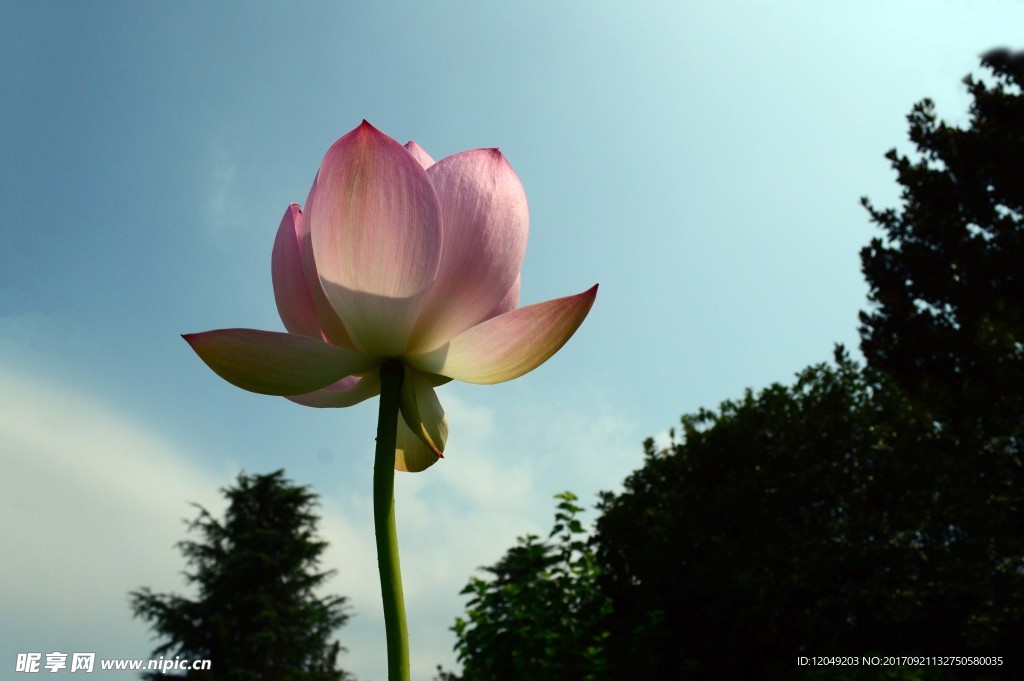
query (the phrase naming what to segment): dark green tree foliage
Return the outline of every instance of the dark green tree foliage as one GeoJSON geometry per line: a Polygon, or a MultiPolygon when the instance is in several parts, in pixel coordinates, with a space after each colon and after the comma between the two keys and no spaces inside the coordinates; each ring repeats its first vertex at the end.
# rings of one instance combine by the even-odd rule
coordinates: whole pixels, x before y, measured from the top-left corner
{"type": "MultiPolygon", "coordinates": [[[[958,553],[957,509],[944,504],[958,485],[933,459],[950,455],[929,414],[837,352],[837,365],[809,367],[792,387],[775,386],[682,419],[682,439],[659,451],[647,441],[645,466],[627,479],[623,494],[604,496],[596,533],[601,590],[611,598],[615,614],[608,646],[610,678],[650,679],[801,678],[797,655],[985,654],[1013,655],[1020,640],[1020,575],[999,584],[989,577],[1002,567],[979,555],[974,565],[950,559],[958,553]]],[[[906,678],[951,679],[947,670],[909,670],[906,678]]],[[[1013,678],[1003,666],[990,678],[1013,678]]],[[[962,678],[986,678],[971,668],[962,678]]]]}
{"type": "MultiPolygon", "coordinates": [[[[304,487],[290,483],[282,470],[266,475],[239,475],[236,486],[222,490],[230,505],[222,522],[201,507],[188,529],[201,533],[202,541],[183,541],[178,544],[191,569],[185,572],[187,581],[198,588],[196,600],[170,594],[154,594],[146,587],[130,594],[134,615],[150,622],[153,630],[165,641],[154,651],[153,657],[212,660],[212,671],[195,671],[184,677],[211,681],[341,681],[352,677],[335,666],[340,644],[330,638],[349,618],[344,596],[318,597],[315,592],[334,573],[317,571],[319,558],[328,544],[316,538],[316,495],[304,487]]],[[[168,677],[152,673],[145,678],[159,679],[168,677]]]]}
{"type": "Polygon", "coordinates": [[[969,77],[964,81],[972,98],[967,126],[955,127],[939,121],[929,100],[916,105],[909,117],[910,137],[918,152],[914,161],[891,150],[888,155],[903,188],[900,209],[877,210],[865,201],[873,219],[886,233],[862,252],[863,269],[870,286],[871,309],[862,315],[862,349],[870,365],[877,368],[931,414],[938,432],[932,467],[945,483],[935,490],[935,503],[945,508],[950,523],[929,536],[945,548],[945,563],[933,568],[962,609],[971,598],[990,604],[988,614],[974,623],[1000,641],[995,632],[1017,631],[1017,641],[1024,641],[1021,619],[1024,561],[1024,92],[1024,54],[995,49],[981,59],[991,75],[983,81],[969,77]]]}
{"type": "MultiPolygon", "coordinates": [[[[603,626],[608,613],[606,601],[596,589],[597,572],[594,556],[585,539],[585,531],[577,516],[583,509],[575,504],[576,496],[567,492],[555,496],[558,500],[555,524],[547,541],[539,541],[536,535],[522,536],[497,564],[483,569],[492,575],[491,579],[472,578],[462,593],[470,596],[466,619],[458,618],[453,629],[457,636],[456,650],[464,669],[461,681],[520,681],[527,678],[536,681],[593,681],[603,678],[603,648],[607,634],[603,626]]],[[[439,679],[454,679],[453,674],[439,670],[439,679]]]]}
{"type": "Polygon", "coordinates": [[[886,233],[861,251],[863,270],[870,288],[871,310],[861,314],[862,350],[870,365],[885,372],[912,397],[930,406],[936,419],[965,441],[1019,431],[1024,413],[1024,136],[1024,56],[997,49],[985,55],[981,63],[991,71],[991,83],[968,76],[964,81],[972,98],[968,126],[960,128],[938,121],[931,100],[919,102],[908,117],[910,137],[918,152],[915,160],[891,150],[887,155],[903,188],[901,208],[880,210],[862,198],[873,219],[886,233]]]}

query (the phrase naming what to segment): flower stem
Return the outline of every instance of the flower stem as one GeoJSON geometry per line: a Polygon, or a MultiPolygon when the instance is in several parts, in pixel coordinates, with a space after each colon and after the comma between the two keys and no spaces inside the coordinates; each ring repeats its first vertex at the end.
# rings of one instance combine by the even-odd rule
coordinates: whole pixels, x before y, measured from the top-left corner
{"type": "Polygon", "coordinates": [[[388,681],[410,681],[408,636],[400,567],[394,507],[394,468],[401,385],[404,373],[402,363],[389,359],[380,367],[381,389],[374,469],[374,516],[378,564],[382,593],[388,653],[388,681]]]}

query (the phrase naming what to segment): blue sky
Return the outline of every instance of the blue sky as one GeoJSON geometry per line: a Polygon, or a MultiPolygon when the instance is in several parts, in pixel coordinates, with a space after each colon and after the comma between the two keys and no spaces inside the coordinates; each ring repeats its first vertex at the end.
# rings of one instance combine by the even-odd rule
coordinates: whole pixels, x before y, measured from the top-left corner
{"type": "Polygon", "coordinates": [[[182,559],[175,549],[194,501],[221,510],[218,491],[239,473],[279,469],[321,494],[327,567],[339,570],[330,590],[350,596],[356,615],[340,635],[350,650],[341,663],[365,681],[385,679],[384,643],[369,504],[376,402],[342,410],[315,410],[234,389],[209,372],[180,338],[181,333],[236,326],[279,330],[268,265],[275,231],[287,204],[303,201],[325,150],[364,118],[401,141],[416,140],[436,158],[468,148],[500,146],[524,184],[530,204],[531,232],[523,274],[523,304],[602,286],[591,315],[565,348],[541,368],[511,383],[484,387],[452,383],[439,391],[452,428],[446,460],[422,474],[398,477],[397,504],[415,680],[427,681],[438,662],[453,667],[451,621],[463,610],[459,590],[478,566],[492,564],[520,535],[550,528],[554,494],[570,488],[588,504],[642,464],[642,439],[663,433],[685,413],[791,377],[802,367],[828,359],[836,341],[856,348],[856,315],[866,299],[857,252],[875,233],[857,199],[893,206],[899,193],[883,153],[894,145],[907,150],[905,117],[914,101],[931,96],[947,121],[963,123],[968,100],[960,81],[988,48],[1014,45],[1024,21],[1024,4],[1012,0],[826,3],[805,2],[552,2],[472,3],[67,2],[0,0],[0,381],[0,538],[6,550],[0,569],[0,668],[12,672],[16,652],[91,651],[108,658],[147,657],[155,642],[126,605],[131,589],[181,590],[182,559]]]}

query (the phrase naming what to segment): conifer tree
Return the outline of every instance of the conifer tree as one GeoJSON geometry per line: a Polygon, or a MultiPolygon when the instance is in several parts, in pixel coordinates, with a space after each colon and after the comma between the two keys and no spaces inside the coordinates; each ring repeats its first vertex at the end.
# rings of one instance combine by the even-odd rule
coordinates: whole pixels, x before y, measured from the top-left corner
{"type": "MultiPolygon", "coordinates": [[[[164,641],[153,652],[153,657],[211,660],[211,669],[186,673],[183,678],[211,681],[341,681],[352,678],[335,664],[341,645],[331,637],[349,618],[344,596],[320,596],[317,592],[334,571],[318,571],[318,562],[327,544],[316,537],[316,495],[303,486],[293,485],[281,470],[265,475],[240,475],[235,486],[221,490],[229,503],[223,522],[198,505],[199,515],[188,527],[202,536],[199,541],[186,540],[177,544],[190,566],[185,579],[198,590],[194,599],[172,594],[155,594],[145,587],[129,594],[135,616],[150,622],[154,632],[164,641]]],[[[143,675],[152,681],[168,677],[160,674],[143,675]]]]}

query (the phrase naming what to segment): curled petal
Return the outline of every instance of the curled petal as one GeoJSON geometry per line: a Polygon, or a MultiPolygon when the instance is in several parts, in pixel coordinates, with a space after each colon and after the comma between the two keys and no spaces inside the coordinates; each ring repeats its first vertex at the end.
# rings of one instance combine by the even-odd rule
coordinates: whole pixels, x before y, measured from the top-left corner
{"type": "MultiPolygon", "coordinates": [[[[301,256],[301,260],[307,288],[316,312],[324,339],[334,345],[350,349],[356,349],[345,326],[327,299],[322,287],[313,254],[311,233],[309,227],[309,220],[304,217],[296,225],[296,237],[301,256]]],[[[314,181],[307,198],[306,208],[308,213],[317,185],[318,176],[314,181]]]]}
{"type": "Polygon", "coordinates": [[[417,321],[408,349],[411,354],[433,350],[463,331],[484,320],[511,288],[519,273],[526,247],[529,221],[526,197],[521,183],[501,152],[496,149],[478,149],[449,156],[429,168],[427,172],[440,200],[443,221],[444,239],[436,278],[417,321]]]}
{"type": "Polygon", "coordinates": [[[418,161],[424,170],[432,166],[435,162],[433,158],[419,145],[413,141],[408,141],[405,146],[406,150],[418,161]]]}
{"type": "Polygon", "coordinates": [[[325,295],[347,329],[356,347],[372,354],[397,356],[403,354],[409,334],[438,268],[442,239],[440,206],[432,184],[418,161],[395,140],[383,134],[365,122],[332,146],[325,157],[306,208],[305,221],[309,224],[314,260],[325,295]]]}
{"type": "Polygon", "coordinates": [[[585,319],[595,299],[598,285],[583,293],[515,309],[481,323],[462,333],[443,346],[432,352],[406,358],[408,364],[422,371],[441,374],[464,382],[490,384],[511,380],[532,370],[548,359],[563,346],[585,319]]]}
{"type": "Polygon", "coordinates": [[[396,452],[395,466],[396,470],[407,472],[421,472],[438,461],[441,458],[412,431],[400,414],[397,425],[396,452]]]}
{"type": "Polygon", "coordinates": [[[320,390],[300,395],[286,396],[289,400],[305,406],[323,408],[337,408],[351,406],[377,395],[380,391],[380,381],[378,372],[372,371],[362,376],[349,376],[320,390]]]}
{"type": "Polygon", "coordinates": [[[299,395],[323,388],[351,374],[366,372],[381,361],[377,358],[354,351],[341,348],[301,335],[245,329],[224,329],[182,336],[215,373],[236,386],[257,393],[273,395],[299,395]]]}
{"type": "Polygon", "coordinates": [[[285,327],[290,333],[303,335],[319,339],[322,338],[320,321],[307,282],[303,267],[299,236],[302,220],[302,214],[298,205],[291,204],[282,218],[274,243],[271,268],[274,293],[278,310],[285,327]]]}
{"type": "Polygon", "coordinates": [[[406,424],[431,450],[437,456],[442,456],[447,439],[448,427],[444,412],[433,388],[430,376],[406,367],[401,391],[401,415],[406,424]]]}

